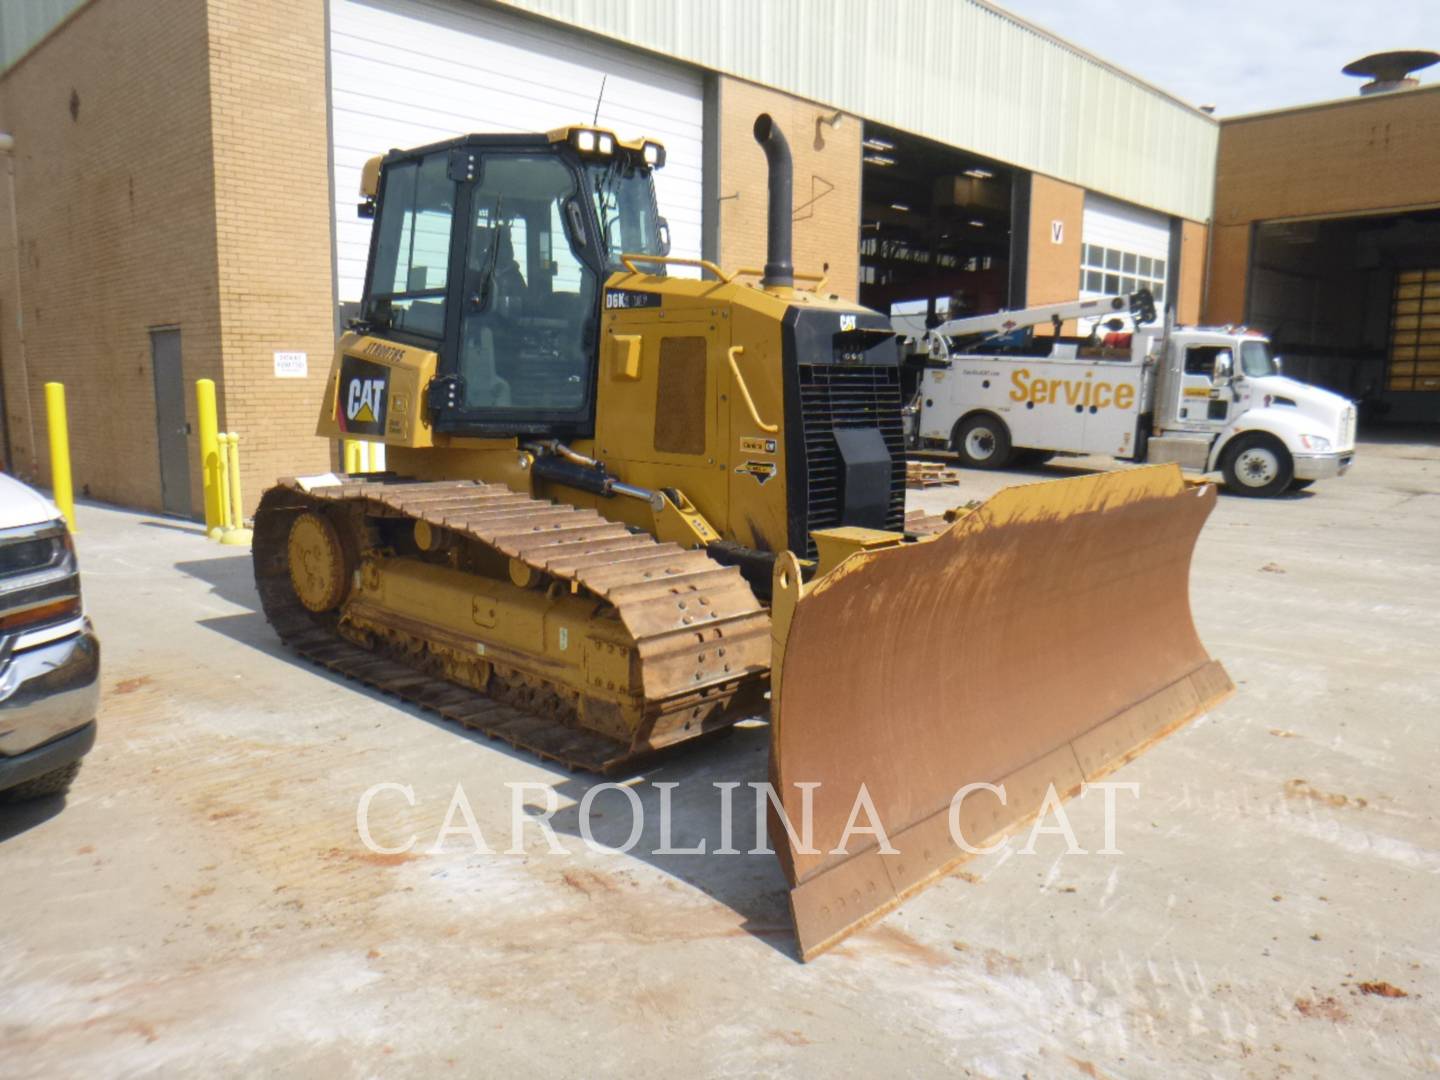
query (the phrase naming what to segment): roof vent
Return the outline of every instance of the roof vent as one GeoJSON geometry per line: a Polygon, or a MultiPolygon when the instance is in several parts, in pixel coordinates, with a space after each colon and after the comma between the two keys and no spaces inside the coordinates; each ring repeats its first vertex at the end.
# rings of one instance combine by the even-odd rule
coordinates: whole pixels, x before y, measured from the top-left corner
{"type": "Polygon", "coordinates": [[[1419,80],[1411,77],[1412,73],[1434,64],[1440,60],[1440,53],[1426,50],[1399,50],[1369,55],[1347,64],[1342,70],[1344,74],[1359,77],[1367,77],[1372,80],[1361,87],[1361,95],[1379,94],[1419,86],[1419,80]]]}

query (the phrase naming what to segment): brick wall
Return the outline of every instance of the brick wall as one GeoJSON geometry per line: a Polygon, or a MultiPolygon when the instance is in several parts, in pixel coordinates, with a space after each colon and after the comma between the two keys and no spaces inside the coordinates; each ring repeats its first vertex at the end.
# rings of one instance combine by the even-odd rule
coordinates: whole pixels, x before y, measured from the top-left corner
{"type": "MultiPolygon", "coordinates": [[[[20,236],[24,350],[17,330],[15,256],[6,191],[0,196],[0,359],[14,472],[48,486],[49,468],[42,386],[49,379],[66,383],[75,491],[126,504],[159,509],[161,499],[149,327],[179,325],[186,383],[221,374],[205,5],[199,0],[167,4],[165,18],[155,18],[148,0],[95,0],[0,78],[0,127],[14,135],[15,198],[20,236]]],[[[191,469],[192,503],[200,507],[198,469],[191,469]]],[[[187,417],[193,422],[193,391],[187,394],[187,417]]]]}
{"type": "Polygon", "coordinates": [[[1233,225],[1217,225],[1212,229],[1205,302],[1204,321],[1213,324],[1242,323],[1245,317],[1246,279],[1248,270],[1251,224],[1244,223],[1233,225]]]}
{"type": "Polygon", "coordinates": [[[1440,203],[1435,177],[1440,170],[1440,88],[1439,84],[1408,91],[1348,99],[1311,107],[1221,122],[1217,161],[1215,221],[1227,225],[1248,221],[1323,215],[1340,216],[1378,210],[1440,203]]]}
{"type": "Polygon", "coordinates": [[[1200,324],[1208,253],[1207,249],[1208,229],[1204,224],[1182,219],[1181,245],[1178,294],[1176,298],[1177,320],[1182,325],[1200,324]]]}
{"type": "MultiPolygon", "coordinates": [[[[218,382],[221,429],[240,432],[247,511],[276,476],[328,468],[330,445],[312,434],[333,346],[324,6],[268,0],[173,0],[161,13],[147,0],[93,0],[0,80],[0,128],[13,133],[25,340],[23,350],[16,322],[15,249],[8,221],[0,225],[0,362],[15,472],[49,484],[42,387],[48,379],[66,383],[76,492],[147,509],[162,509],[150,328],[175,325],[181,332],[186,419],[194,428],[194,380],[205,376],[218,382]],[[275,351],[306,352],[310,377],[280,380],[273,375],[275,351]]],[[[191,507],[202,512],[197,441],[189,435],[191,507]]]]}
{"type": "Polygon", "coordinates": [[[717,76],[719,101],[718,258],[726,270],[765,265],[767,214],[767,160],[752,136],[754,120],[761,112],[772,115],[789,143],[794,161],[794,262],[796,270],[828,274],[827,290],[852,299],[858,295],[862,122],[846,114],[837,128],[822,124],[817,131],[816,117],[834,114],[827,107],[725,76],[717,76]]]}
{"type": "Polygon", "coordinates": [[[1212,322],[1241,321],[1245,316],[1246,275],[1248,271],[1250,227],[1254,222],[1291,218],[1358,215],[1371,212],[1440,205],[1440,85],[1343,101],[1221,122],[1216,173],[1215,222],[1205,319],[1212,322]]]}
{"type": "Polygon", "coordinates": [[[209,48],[221,339],[225,381],[221,404],[221,425],[241,435],[243,488],[249,512],[262,492],[278,477],[328,470],[331,444],[313,433],[334,346],[331,264],[332,209],[329,189],[324,4],[290,4],[279,0],[209,0],[209,48]],[[274,352],[306,352],[309,375],[303,379],[275,377],[274,352]]]}
{"type": "MultiPolygon", "coordinates": [[[[1034,307],[1077,299],[1083,230],[1084,189],[1040,174],[1032,175],[1026,291],[1026,306],[1034,307]],[[1063,238],[1060,244],[1053,243],[1052,224],[1055,220],[1063,223],[1063,238]]],[[[1063,333],[1075,333],[1075,324],[1072,320],[1063,327],[1063,333]]],[[[1048,333],[1042,326],[1037,332],[1048,333]]]]}

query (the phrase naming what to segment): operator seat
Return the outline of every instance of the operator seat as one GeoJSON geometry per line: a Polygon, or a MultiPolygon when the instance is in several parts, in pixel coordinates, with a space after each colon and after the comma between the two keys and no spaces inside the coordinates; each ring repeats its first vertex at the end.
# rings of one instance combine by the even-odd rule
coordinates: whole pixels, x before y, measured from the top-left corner
{"type": "Polygon", "coordinates": [[[465,406],[470,407],[508,407],[511,403],[510,383],[497,375],[493,333],[490,327],[481,324],[484,315],[468,317],[466,327],[466,337],[462,359],[465,406]]]}

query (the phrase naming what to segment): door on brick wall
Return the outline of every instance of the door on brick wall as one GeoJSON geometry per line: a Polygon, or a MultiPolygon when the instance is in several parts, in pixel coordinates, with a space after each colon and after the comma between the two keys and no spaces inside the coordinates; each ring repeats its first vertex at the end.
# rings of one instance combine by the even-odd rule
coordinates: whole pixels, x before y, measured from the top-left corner
{"type": "Polygon", "coordinates": [[[166,513],[184,517],[191,517],[188,433],[185,411],[185,392],[181,359],[181,335],[178,329],[151,330],[152,360],[155,396],[158,446],[163,508],[166,513]]]}
{"type": "MultiPolygon", "coordinates": [[[[1168,284],[1174,277],[1175,268],[1170,266],[1170,220],[1167,216],[1087,192],[1084,205],[1082,237],[1082,263],[1080,273],[1080,295],[1086,297],[1133,292],[1140,288],[1149,289],[1159,310],[1174,301],[1169,296],[1168,284]]],[[[1082,333],[1092,328],[1091,320],[1081,320],[1082,333]]]]}

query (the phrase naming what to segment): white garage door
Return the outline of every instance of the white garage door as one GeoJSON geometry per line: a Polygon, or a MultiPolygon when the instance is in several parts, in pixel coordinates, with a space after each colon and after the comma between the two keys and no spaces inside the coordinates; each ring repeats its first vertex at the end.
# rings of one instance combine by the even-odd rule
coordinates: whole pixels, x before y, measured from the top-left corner
{"type": "Polygon", "coordinates": [[[336,207],[335,235],[339,300],[343,303],[361,299],[371,223],[356,216],[361,168],[367,158],[394,148],[410,148],[468,133],[540,132],[594,119],[603,80],[598,122],[625,138],[643,135],[659,139],[667,148],[667,165],[655,174],[660,211],[669,221],[673,254],[696,257],[701,255],[703,104],[702,73],[558,27],[458,0],[330,0],[331,97],[336,207]]]}
{"type": "Polygon", "coordinates": [[[1170,238],[1170,222],[1167,216],[1087,192],[1084,204],[1082,262],[1080,287],[1082,295],[1128,293],[1146,287],[1154,294],[1157,307],[1162,307],[1165,300],[1170,238]]]}

